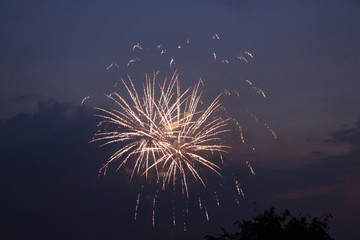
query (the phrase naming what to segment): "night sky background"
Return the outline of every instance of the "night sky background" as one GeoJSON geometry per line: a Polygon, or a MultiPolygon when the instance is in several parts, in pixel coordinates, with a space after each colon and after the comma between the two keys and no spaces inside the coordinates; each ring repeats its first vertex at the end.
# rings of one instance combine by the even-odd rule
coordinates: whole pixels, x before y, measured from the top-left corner
{"type": "MultiPolygon", "coordinates": [[[[202,239],[205,235],[221,233],[220,226],[232,230],[234,221],[252,218],[257,212],[274,206],[279,212],[287,208],[293,212],[320,216],[325,213],[332,213],[329,233],[336,239],[360,240],[360,93],[360,0],[310,0],[298,1],[276,0],[201,0],[37,1],[1,0],[0,5],[0,186],[0,239],[202,239]],[[219,192],[221,207],[217,208],[210,194],[194,185],[190,214],[186,221],[187,231],[183,231],[181,212],[177,227],[172,226],[172,202],[179,197],[166,191],[159,200],[155,228],[151,224],[152,198],[154,192],[144,192],[139,208],[138,219],[134,221],[135,201],[141,185],[139,178],[129,184],[129,176],[120,172],[98,177],[98,170],[115,148],[98,148],[99,144],[89,142],[98,128],[93,106],[109,106],[104,93],[125,90],[116,82],[130,73],[136,85],[141,86],[145,73],[160,69],[168,70],[168,61],[172,56],[177,60],[175,67],[179,70],[183,87],[192,86],[200,76],[204,81],[204,101],[208,101],[225,89],[239,91],[240,97],[224,95],[223,103],[233,117],[239,120],[244,129],[247,144],[235,143],[231,152],[227,155],[223,181],[234,177],[241,182],[246,198],[235,204],[230,183],[219,192]],[[247,63],[213,64],[212,51],[228,56],[247,50],[256,57],[247,63]],[[198,190],[207,199],[210,221],[206,221],[204,214],[196,205],[198,190]],[[156,57],[156,45],[160,43],[168,48],[168,54],[161,59],[156,57]],[[244,81],[248,79],[267,94],[266,100],[244,81]],[[138,42],[146,49],[142,52],[132,52],[131,47],[138,42]],[[187,39],[191,39],[189,47],[178,51],[176,47],[187,39]],[[134,54],[138,54],[140,61],[125,67],[134,54]],[[246,166],[245,161],[249,161],[255,169],[255,177],[246,166]],[[275,140],[266,125],[272,128],[278,136],[275,140]],[[215,42],[212,37],[217,32],[221,39],[215,42]],[[87,96],[91,96],[81,106],[81,100],[87,96]]],[[[208,186],[216,188],[216,179],[208,186]]]]}

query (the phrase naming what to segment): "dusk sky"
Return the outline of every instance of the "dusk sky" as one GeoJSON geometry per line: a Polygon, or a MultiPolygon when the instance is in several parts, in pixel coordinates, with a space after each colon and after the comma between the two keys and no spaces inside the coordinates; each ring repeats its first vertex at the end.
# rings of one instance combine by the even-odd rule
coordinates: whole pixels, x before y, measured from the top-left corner
{"type": "Polygon", "coordinates": [[[262,211],[273,206],[279,211],[286,210],[318,216],[331,212],[330,235],[336,239],[360,240],[360,93],[360,0],[309,0],[297,1],[275,0],[189,0],[57,1],[2,1],[0,3],[0,133],[1,188],[0,201],[0,239],[203,239],[205,235],[221,233],[220,226],[232,230],[234,221],[252,218],[257,210],[262,211]],[[142,184],[139,178],[129,184],[129,175],[122,171],[109,171],[106,176],[98,176],[98,171],[117,146],[99,148],[99,143],[88,143],[99,129],[94,107],[100,106],[105,108],[112,105],[104,95],[115,91],[124,94],[125,90],[119,80],[129,74],[137,87],[141,87],[147,73],[160,70],[160,77],[174,73],[176,68],[178,72],[183,89],[193,86],[201,76],[204,83],[202,89],[205,104],[222,92],[222,103],[229,115],[241,124],[245,139],[244,145],[230,134],[232,149],[225,157],[226,163],[223,167],[223,179],[209,177],[209,191],[194,183],[189,201],[189,215],[186,219],[181,211],[177,209],[178,223],[174,228],[172,210],[180,197],[168,191],[159,194],[158,209],[154,228],[152,224],[152,200],[156,191],[143,190],[136,222],[134,216],[136,200],[142,184]],[[236,178],[241,184],[245,197],[236,204],[229,182],[236,178]],[[209,222],[197,204],[199,194],[208,205],[209,222]],[[221,207],[216,206],[212,189],[218,189],[219,183],[222,187],[218,192],[221,207]],[[256,174],[252,174],[245,162],[250,162],[256,174]],[[143,49],[131,50],[138,42],[143,49]],[[167,52],[160,56],[159,44],[167,52]],[[175,63],[170,67],[169,62],[173,57],[175,63]]]}

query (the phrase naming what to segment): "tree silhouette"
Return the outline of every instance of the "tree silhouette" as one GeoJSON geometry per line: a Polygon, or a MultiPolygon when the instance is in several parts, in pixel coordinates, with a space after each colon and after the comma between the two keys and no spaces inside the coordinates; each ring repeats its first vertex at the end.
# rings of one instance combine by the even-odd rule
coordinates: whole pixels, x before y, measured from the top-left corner
{"type": "Polygon", "coordinates": [[[301,215],[295,216],[286,210],[281,214],[276,214],[274,208],[270,208],[269,210],[265,210],[264,213],[259,214],[251,220],[239,221],[235,222],[235,225],[241,230],[233,233],[229,233],[222,227],[222,233],[217,237],[208,235],[203,239],[208,240],[267,240],[271,239],[284,240],[326,240],[333,240],[327,232],[329,219],[332,217],[329,213],[321,217],[316,217],[312,218],[309,216],[305,216],[301,215]]]}

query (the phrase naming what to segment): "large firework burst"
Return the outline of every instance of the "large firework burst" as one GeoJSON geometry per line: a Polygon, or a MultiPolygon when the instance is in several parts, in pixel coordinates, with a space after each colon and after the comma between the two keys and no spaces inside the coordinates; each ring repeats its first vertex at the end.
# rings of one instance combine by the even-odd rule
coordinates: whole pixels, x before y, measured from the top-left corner
{"type": "Polygon", "coordinates": [[[209,158],[214,155],[220,156],[230,147],[222,144],[222,133],[229,131],[228,124],[229,119],[225,119],[215,115],[214,112],[220,108],[220,95],[213,100],[207,108],[199,109],[202,93],[200,89],[201,80],[192,88],[181,91],[179,76],[176,71],[169,80],[165,78],[161,85],[156,82],[157,72],[151,76],[147,75],[142,93],[137,91],[130,77],[126,81],[122,79],[123,85],[127,91],[127,98],[115,92],[107,95],[115,104],[116,108],[109,110],[101,108],[95,108],[103,113],[98,115],[105,122],[120,127],[116,130],[102,132],[95,135],[94,141],[105,141],[101,146],[109,144],[119,144],[119,148],[100,169],[99,174],[103,172],[105,174],[110,164],[118,162],[117,170],[126,165],[131,167],[131,180],[135,174],[143,175],[147,178],[150,173],[155,175],[158,183],[162,183],[163,188],[170,183],[175,184],[180,181],[188,198],[188,178],[190,177],[201,182],[205,187],[205,182],[199,171],[200,168],[204,167],[220,175],[221,168],[209,158]]]}

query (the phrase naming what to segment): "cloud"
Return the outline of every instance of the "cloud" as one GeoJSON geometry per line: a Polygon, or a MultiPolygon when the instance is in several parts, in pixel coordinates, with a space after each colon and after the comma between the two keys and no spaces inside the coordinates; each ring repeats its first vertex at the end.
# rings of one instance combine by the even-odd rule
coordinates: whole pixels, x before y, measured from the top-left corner
{"type": "MultiPolygon", "coordinates": [[[[352,128],[345,129],[336,131],[331,134],[331,138],[327,140],[326,141],[326,142],[336,144],[347,144],[353,147],[358,147],[360,144],[360,119],[356,124],[356,126],[352,128]]],[[[354,149],[355,151],[357,150],[355,149],[354,149]]]]}
{"type": "Polygon", "coordinates": [[[13,117],[19,114],[20,113],[27,113],[36,112],[38,106],[37,102],[39,101],[40,97],[39,95],[31,94],[27,95],[13,96],[0,97],[0,108],[1,110],[0,115],[0,119],[4,119],[13,117]]]}
{"type": "Polygon", "coordinates": [[[114,175],[97,178],[97,173],[102,161],[106,158],[106,152],[98,150],[97,146],[88,144],[96,127],[97,119],[91,116],[89,109],[81,108],[68,104],[63,104],[52,101],[46,101],[39,104],[39,112],[31,114],[22,114],[2,121],[0,125],[1,136],[0,143],[1,147],[0,156],[0,162],[2,171],[0,178],[1,197],[0,202],[0,239],[67,239],[71,238],[88,239],[97,239],[102,238],[111,239],[119,233],[124,234],[127,239],[133,234],[134,224],[128,225],[133,216],[134,200],[137,193],[135,188],[128,188],[128,180],[123,179],[121,175],[114,175]],[[131,229],[128,233],[122,229],[131,229]]]}
{"type": "Polygon", "coordinates": [[[307,163],[303,165],[285,169],[278,171],[286,171],[286,177],[295,182],[295,178],[301,178],[301,184],[297,187],[299,190],[296,194],[293,190],[281,196],[295,196],[299,193],[303,193],[303,195],[309,195],[317,189],[320,191],[316,194],[322,193],[326,194],[331,189],[339,189],[338,183],[345,181],[348,175],[355,175],[360,168],[360,163],[358,160],[360,157],[360,152],[358,147],[360,143],[360,125],[358,121],[355,126],[350,128],[333,131],[333,132],[324,143],[326,144],[330,143],[335,145],[342,144],[340,145],[346,144],[352,148],[346,153],[333,155],[314,150],[311,155],[317,155],[321,159],[310,162],[306,161],[307,163]]]}
{"type": "Polygon", "coordinates": [[[273,178],[273,187],[271,195],[274,202],[285,204],[289,204],[295,208],[307,206],[310,211],[330,211],[334,216],[333,224],[341,229],[342,222],[348,222],[350,227],[352,221],[359,221],[360,203],[360,192],[358,191],[360,184],[360,153],[359,149],[360,139],[360,125],[358,121],[354,127],[349,127],[345,129],[337,130],[332,133],[326,143],[339,144],[346,144],[351,146],[351,150],[347,153],[340,155],[325,155],[318,161],[297,167],[275,171],[270,170],[271,174],[280,177],[273,178]]]}
{"type": "MultiPolygon", "coordinates": [[[[117,174],[111,171],[105,176],[96,177],[101,166],[111,154],[111,147],[99,149],[97,144],[88,144],[97,129],[98,119],[92,116],[92,110],[69,104],[52,101],[43,101],[38,104],[38,112],[31,114],[20,114],[12,118],[4,120],[0,123],[1,140],[0,163],[2,171],[0,178],[1,197],[0,202],[0,239],[101,239],[155,239],[170,238],[173,233],[177,239],[201,238],[208,233],[209,224],[216,228],[220,223],[210,223],[206,222],[204,215],[189,213],[187,232],[183,231],[184,216],[181,208],[177,209],[177,223],[179,227],[172,228],[172,214],[174,203],[179,200],[170,186],[169,191],[160,192],[162,197],[158,197],[158,205],[155,229],[151,225],[153,192],[157,187],[151,186],[141,193],[138,217],[134,222],[134,213],[137,197],[143,183],[136,179],[129,185],[129,174],[117,174]]],[[[200,213],[197,200],[191,210],[200,213]]],[[[225,205],[223,209],[229,211],[234,211],[225,205]]],[[[209,208],[217,209],[214,202],[214,206],[209,208]]],[[[203,191],[209,194],[202,186],[203,191]]],[[[228,218],[227,214],[221,217],[228,218]]],[[[198,195],[193,195],[198,200],[198,195]]]]}

